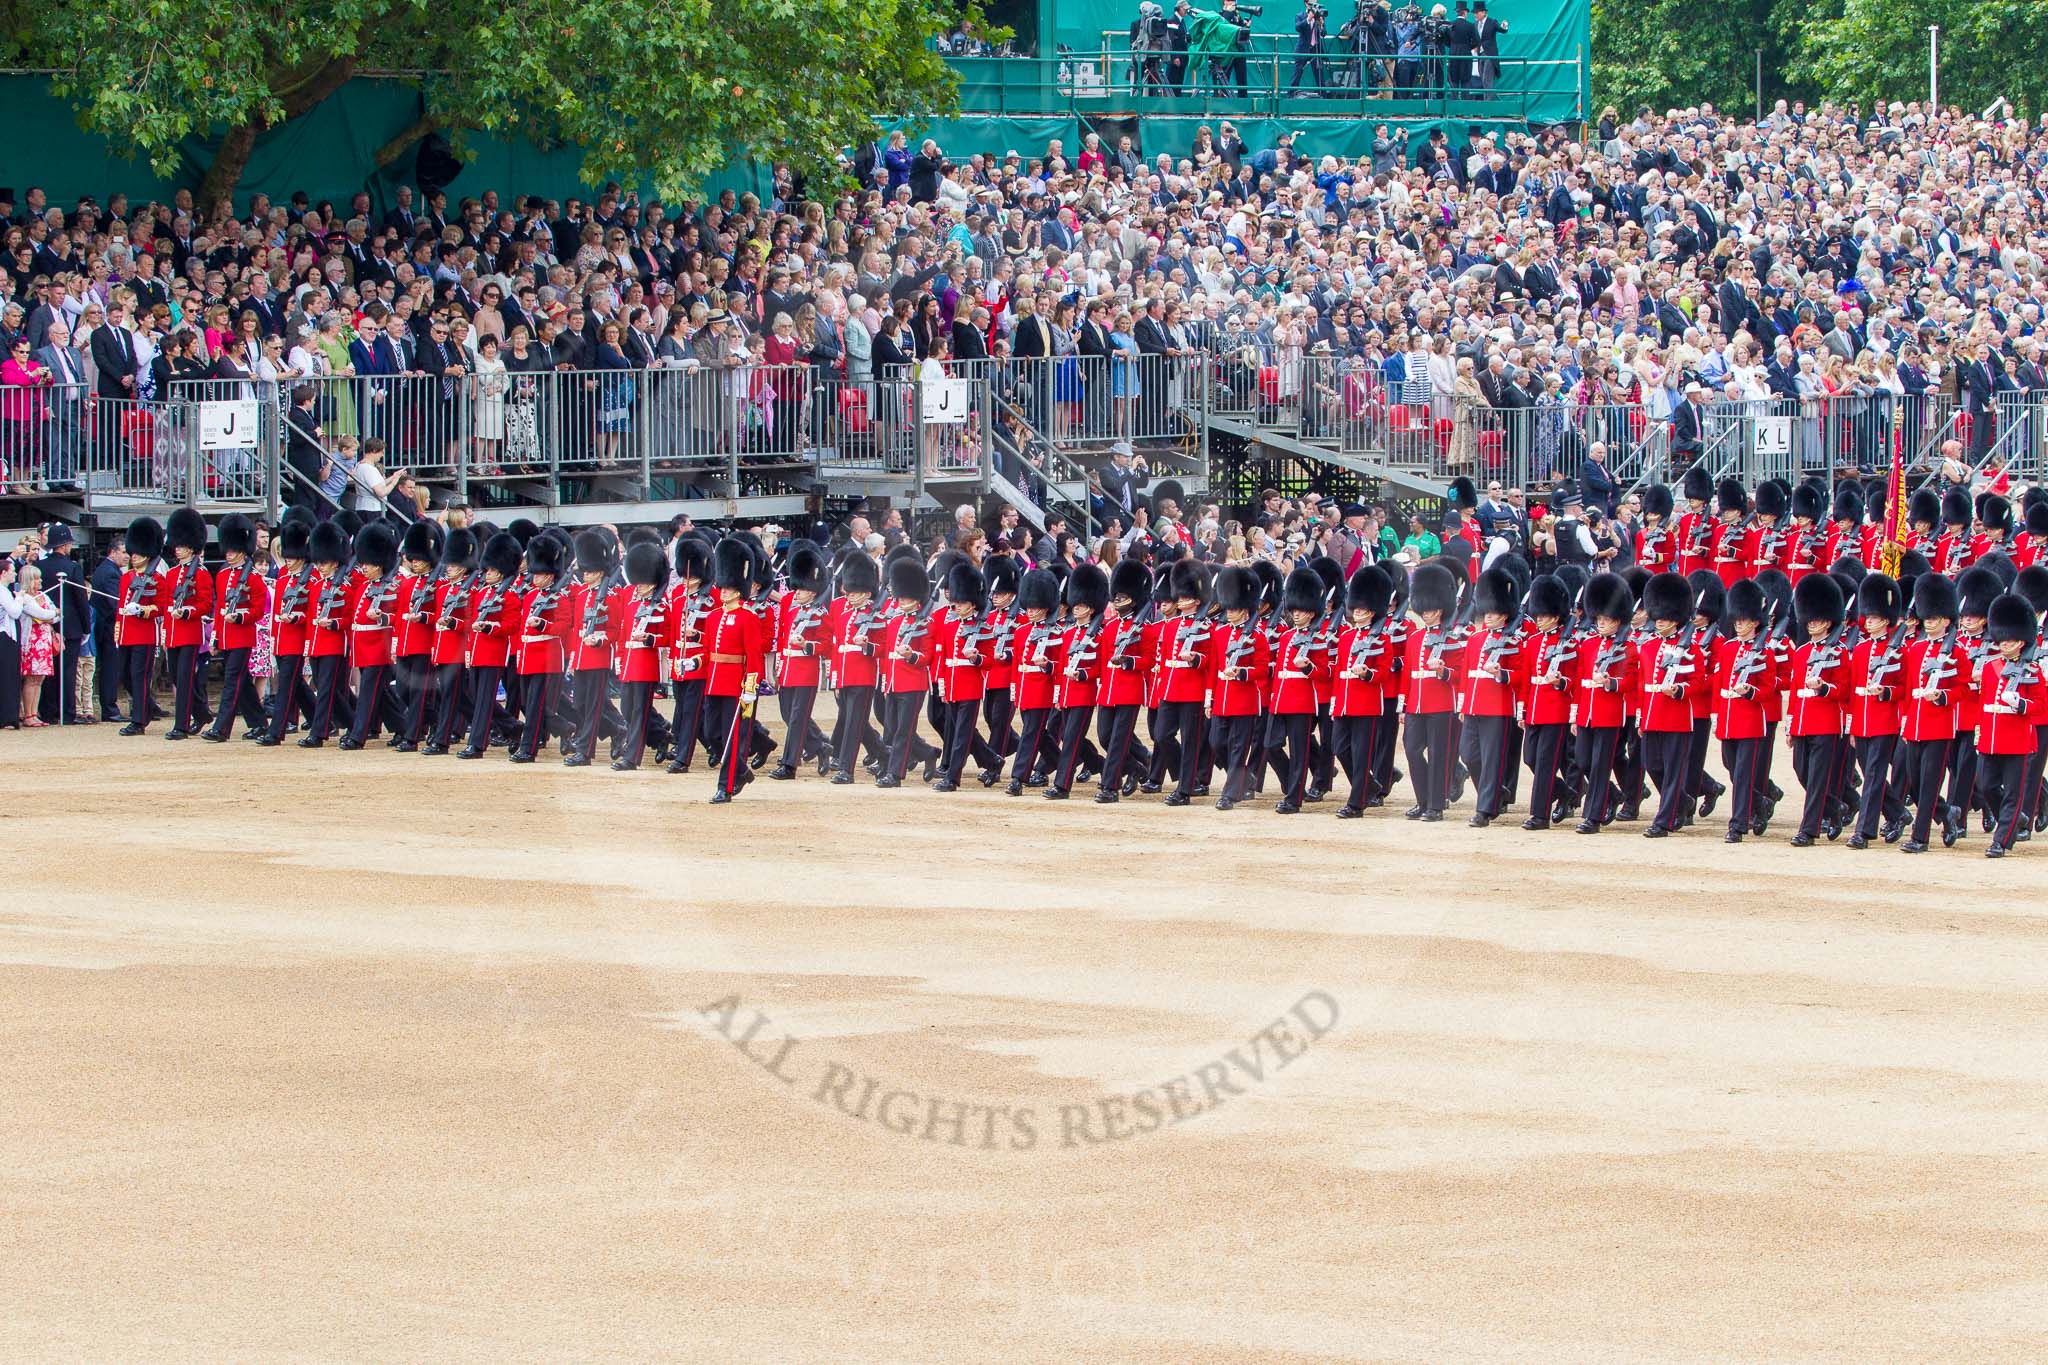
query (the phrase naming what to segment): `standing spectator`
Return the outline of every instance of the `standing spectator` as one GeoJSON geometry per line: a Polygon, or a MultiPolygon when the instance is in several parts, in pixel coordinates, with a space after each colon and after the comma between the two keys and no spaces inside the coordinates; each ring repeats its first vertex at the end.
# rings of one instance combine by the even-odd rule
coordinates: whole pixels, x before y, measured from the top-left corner
{"type": "Polygon", "coordinates": [[[79,721],[76,690],[78,661],[91,625],[91,604],[84,570],[74,557],[76,542],[71,526],[60,521],[51,525],[44,558],[38,562],[46,592],[51,594],[59,610],[57,686],[44,692],[39,715],[45,721],[69,725],[79,721]]]}
{"type": "Polygon", "coordinates": [[[13,711],[0,710],[0,715],[13,717],[21,727],[44,728],[47,723],[39,715],[41,693],[45,683],[56,671],[56,660],[63,639],[57,632],[59,612],[43,589],[40,566],[31,562],[21,567],[15,593],[19,647],[19,699],[13,711]]]}
{"type": "Polygon", "coordinates": [[[98,697],[99,720],[112,721],[120,719],[119,708],[120,671],[116,663],[116,629],[121,579],[130,562],[122,537],[114,536],[105,555],[94,567],[90,576],[92,617],[91,637],[98,697]]]}

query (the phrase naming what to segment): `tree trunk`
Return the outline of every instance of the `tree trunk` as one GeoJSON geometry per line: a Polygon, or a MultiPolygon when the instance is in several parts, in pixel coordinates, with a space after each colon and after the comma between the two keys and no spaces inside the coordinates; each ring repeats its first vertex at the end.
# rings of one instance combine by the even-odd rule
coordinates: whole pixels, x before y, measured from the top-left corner
{"type": "Polygon", "coordinates": [[[423,114],[380,148],[374,155],[374,164],[380,169],[387,168],[395,162],[408,150],[429,134],[443,126],[442,120],[433,114],[423,114]]]}
{"type": "Polygon", "coordinates": [[[222,199],[231,199],[250,158],[261,126],[254,121],[232,128],[223,139],[196,192],[196,203],[202,215],[210,213],[213,205],[222,199]]]}
{"type": "MultiPolygon", "coordinates": [[[[300,117],[337,90],[354,74],[354,57],[329,59],[309,68],[297,68],[272,73],[270,85],[283,104],[286,120],[300,117]]],[[[229,129],[205,173],[195,196],[203,213],[221,198],[231,198],[246,168],[258,136],[270,125],[259,119],[229,129]]]]}

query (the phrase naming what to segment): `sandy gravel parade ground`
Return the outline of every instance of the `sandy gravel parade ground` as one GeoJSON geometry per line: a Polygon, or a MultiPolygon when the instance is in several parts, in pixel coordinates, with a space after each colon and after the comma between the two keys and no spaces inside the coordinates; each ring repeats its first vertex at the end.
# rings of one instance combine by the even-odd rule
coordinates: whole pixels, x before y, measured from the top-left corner
{"type": "Polygon", "coordinates": [[[0,1353],[5,1360],[1523,1361],[2048,1359],[2048,845],[1988,865],[1981,839],[1918,859],[1692,833],[1667,841],[1328,817],[1074,802],[761,782],[728,809],[705,806],[710,779],[401,756],[123,740],[104,726],[0,742],[12,874],[0,923],[6,1066],[0,1069],[0,1353]]]}

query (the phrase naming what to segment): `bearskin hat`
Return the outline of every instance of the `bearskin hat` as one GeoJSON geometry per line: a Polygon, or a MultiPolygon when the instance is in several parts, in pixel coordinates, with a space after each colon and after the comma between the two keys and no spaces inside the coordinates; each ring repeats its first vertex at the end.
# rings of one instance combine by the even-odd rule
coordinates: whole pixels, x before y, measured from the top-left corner
{"type": "Polygon", "coordinates": [[[1959,598],[1959,615],[1981,619],[1986,615],[1990,602],[2003,591],[2003,585],[1996,574],[1978,565],[1973,565],[1956,577],[1956,587],[1959,598]]]}
{"type": "Polygon", "coordinates": [[[1514,576],[1497,567],[1482,572],[1475,585],[1473,611],[1479,617],[1499,612],[1512,620],[1519,612],[1521,595],[1514,576]]]}
{"type": "Polygon", "coordinates": [[[1791,507],[1789,493],[1781,481],[1774,479],[1766,479],[1759,484],[1756,491],[1754,505],[1756,513],[1760,516],[1783,517],[1791,507]]]}
{"type": "Polygon", "coordinates": [[[1310,568],[1296,568],[1285,580],[1280,607],[1285,613],[1304,612],[1314,615],[1321,613],[1326,597],[1322,578],[1310,568]]]}
{"type": "Polygon", "coordinates": [[[1793,488],[1790,511],[1793,517],[1820,522],[1828,509],[1828,502],[1825,488],[1817,482],[1805,481],[1793,488]]]}
{"type": "Polygon", "coordinates": [[[1459,601],[1460,585],[1453,571],[1445,564],[1432,560],[1417,567],[1410,577],[1409,608],[1419,615],[1434,611],[1447,614],[1455,610],[1459,601]]]}
{"type": "Polygon", "coordinates": [[[2017,566],[2003,550],[1993,550],[1980,557],[1972,567],[1982,567],[1996,575],[2000,582],[2001,590],[2010,588],[2017,575],[2017,566]]]}
{"type": "Polygon", "coordinates": [[[1564,618],[1571,611],[1571,598],[1565,584],[1553,574],[1544,574],[1532,579],[1523,608],[1532,617],[1564,618]]]}
{"type": "Polygon", "coordinates": [[[526,544],[524,556],[527,573],[534,575],[560,575],[569,557],[556,537],[545,535],[536,535],[526,544]]]}
{"type": "Polygon", "coordinates": [[[279,554],[283,559],[305,561],[310,555],[310,523],[286,518],[279,526],[276,539],[279,554]]]}
{"type": "Polygon", "coordinates": [[[1038,608],[1049,613],[1057,611],[1060,605],[1062,591],[1059,579],[1047,569],[1034,569],[1022,575],[1015,606],[1020,613],[1038,608]]]}
{"type": "Polygon", "coordinates": [[[2020,571],[2013,584],[2011,590],[2025,599],[2039,613],[2048,610],[2048,566],[2036,564],[2020,571]]]}
{"type": "Polygon", "coordinates": [[[1458,509],[1473,510],[1478,507],[1478,493],[1474,482],[1470,477],[1460,476],[1451,481],[1448,492],[1448,500],[1451,506],[1458,509]]]}
{"type": "Polygon", "coordinates": [[[1912,494],[1908,506],[1908,519],[1910,524],[1933,527],[1941,524],[1943,505],[1941,497],[1932,489],[1922,488],[1912,494]]]}
{"type": "Polygon", "coordinates": [[[1279,606],[1285,583],[1285,577],[1275,563],[1264,559],[1253,562],[1251,569],[1259,583],[1259,605],[1262,610],[1279,606]]]}
{"type": "Polygon", "coordinates": [[[1690,585],[1685,577],[1672,572],[1662,572],[1651,577],[1644,591],[1643,603],[1646,616],[1653,621],[1688,622],[1694,613],[1695,601],[1690,585]]]}
{"type": "Polygon", "coordinates": [[[439,563],[444,535],[438,524],[421,518],[408,525],[401,540],[400,557],[407,562],[439,563]]]}
{"type": "Polygon", "coordinates": [[[1001,594],[1013,594],[1017,593],[1020,574],[1016,560],[1006,555],[992,558],[987,561],[985,571],[990,597],[1001,594]]]}
{"type": "Polygon", "coordinates": [[[400,546],[398,535],[389,522],[380,519],[364,525],[356,535],[353,548],[355,562],[361,567],[374,567],[389,575],[398,562],[400,546]]]}
{"type": "Polygon", "coordinates": [[[624,562],[626,580],[636,586],[652,586],[659,589],[666,585],[669,567],[668,558],[658,543],[642,542],[630,546],[626,552],[624,562]]]}
{"type": "Polygon", "coordinates": [[[1333,605],[1341,601],[1345,584],[1342,567],[1329,555],[1317,555],[1309,561],[1307,567],[1317,575],[1323,586],[1325,603],[1333,605]]]}
{"type": "Polygon", "coordinates": [[[1585,606],[1589,616],[1626,622],[1633,616],[1635,601],[1624,578],[1612,573],[1601,573],[1588,577],[1585,587],[1585,606]]]}
{"type": "Polygon", "coordinates": [[[932,589],[931,578],[924,565],[915,556],[898,558],[888,565],[888,584],[890,598],[898,600],[907,600],[923,603],[929,600],[932,589]]]}
{"type": "Polygon", "coordinates": [[[1380,565],[1368,564],[1360,567],[1351,577],[1346,588],[1345,603],[1348,611],[1365,611],[1377,618],[1385,615],[1392,601],[1393,589],[1392,580],[1380,565]]]}
{"type": "Polygon", "coordinates": [[[1182,485],[1178,480],[1166,479],[1153,482],[1151,489],[1151,500],[1155,508],[1162,500],[1171,500],[1179,507],[1185,507],[1186,500],[1182,485]]]}
{"type": "Polygon", "coordinates": [[[1846,604],[1842,588],[1836,579],[1826,574],[1811,574],[1801,579],[1793,590],[1793,605],[1797,623],[1802,629],[1816,620],[1838,626],[1844,618],[1846,604]]]}
{"type": "Polygon", "coordinates": [[[1754,578],[1771,610],[1774,622],[1788,619],[1791,611],[1791,581],[1783,571],[1773,568],[1760,571],[1754,578]]]}
{"type": "Polygon", "coordinates": [[[987,579],[983,572],[963,556],[950,570],[945,581],[945,593],[950,602],[971,604],[977,611],[986,609],[987,579]]]}
{"type": "Polygon", "coordinates": [[[203,551],[208,538],[208,531],[204,519],[195,508],[179,507],[171,513],[165,530],[164,539],[166,547],[173,551],[183,547],[197,554],[203,551]]]}
{"type": "Polygon", "coordinates": [[[1553,572],[1566,589],[1570,601],[1576,606],[1579,602],[1590,576],[1584,565],[1570,564],[1560,564],[1553,572]]]}
{"type": "Polygon", "coordinates": [[[1405,610],[1410,588],[1410,576],[1405,564],[1397,559],[1381,561],[1380,567],[1387,573],[1392,589],[1391,607],[1396,610],[1405,610]]]}
{"type": "Polygon", "coordinates": [[[1616,571],[1626,584],[1635,603],[1640,606],[1651,575],[1650,571],[1639,565],[1631,565],[1616,571]]]}
{"type": "Polygon", "coordinates": [[[1761,623],[1769,619],[1770,611],[1763,589],[1753,579],[1739,579],[1726,588],[1724,614],[1729,622],[1749,620],[1761,623]]]}
{"type": "Polygon", "coordinates": [[[1175,600],[1191,599],[1201,601],[1208,601],[1208,577],[1199,562],[1191,559],[1177,561],[1171,566],[1170,573],[1172,595],[1175,600]]]}
{"type": "Polygon", "coordinates": [[[1514,583],[1517,601],[1526,595],[1532,578],[1532,571],[1528,561],[1518,554],[1507,554],[1501,556],[1493,567],[1507,573],[1514,583]]]}
{"type": "Polygon", "coordinates": [[[1734,511],[1738,513],[1747,513],[1749,509],[1749,499],[1740,482],[1731,478],[1720,479],[1717,489],[1717,499],[1719,510],[1723,512],[1734,511]]]}
{"type": "Polygon", "coordinates": [[[1149,598],[1152,587],[1152,574],[1142,563],[1127,559],[1118,561],[1110,576],[1110,596],[1112,600],[1129,602],[1134,605],[1146,602],[1149,598]]]}
{"type": "Polygon", "coordinates": [[[1996,494],[1988,494],[1980,500],[1978,507],[1978,518],[1988,533],[2010,533],[2013,525],[2014,515],[2012,505],[2006,498],[1996,494]]]}
{"type": "Polygon", "coordinates": [[[827,582],[826,561],[816,546],[805,542],[793,546],[785,563],[785,574],[790,588],[794,591],[809,591],[815,594],[824,594],[827,582]]]}
{"type": "Polygon", "coordinates": [[[1895,579],[1881,573],[1870,573],[1858,585],[1856,599],[1858,617],[1878,617],[1895,622],[1901,619],[1904,602],[1903,592],[1895,579]]]}
{"type": "Polygon", "coordinates": [[[334,520],[319,522],[313,529],[310,537],[308,558],[315,563],[342,563],[349,555],[349,541],[341,526],[334,520]]]}
{"type": "Polygon", "coordinates": [[[1258,577],[1252,570],[1239,566],[1231,566],[1223,569],[1217,576],[1214,587],[1216,605],[1224,611],[1254,610],[1259,603],[1260,589],[1258,577]]]}
{"type": "Polygon", "coordinates": [[[1645,488],[1641,495],[1641,504],[1644,514],[1668,520],[1672,515],[1675,504],[1671,489],[1666,484],[1654,483],[1645,488]]]}
{"type": "Polygon", "coordinates": [[[155,559],[164,551],[165,533],[163,526],[155,518],[145,515],[132,521],[124,534],[124,547],[131,558],[138,558],[146,561],[155,559]]]}
{"type": "Polygon", "coordinates": [[[1110,593],[1108,577],[1098,565],[1084,563],[1077,566],[1070,572],[1066,586],[1065,601],[1073,608],[1087,607],[1093,615],[1100,615],[1108,604],[1110,593]]]}
{"type": "Polygon", "coordinates": [[[538,524],[527,518],[515,518],[507,524],[506,532],[515,538],[523,550],[541,532],[538,524]]]}
{"type": "Polygon", "coordinates": [[[1852,555],[1844,555],[1837,562],[1831,572],[1839,578],[1845,579],[1850,586],[1860,582],[1870,571],[1859,557],[1852,555]]]}
{"type": "Polygon", "coordinates": [[[1916,550],[1904,550],[1900,556],[1899,570],[1897,576],[1902,584],[1932,571],[1932,567],[1927,558],[1916,550]]]}
{"type": "Polygon", "coordinates": [[[1926,571],[1914,579],[1910,613],[1918,620],[1937,619],[1953,620],[1959,615],[1960,597],[1956,584],[1946,576],[1926,571]]]}
{"type": "Polygon", "coordinates": [[[466,571],[473,570],[477,565],[480,547],[477,536],[468,528],[458,528],[448,532],[441,548],[440,564],[444,569],[451,567],[466,571]]]}
{"type": "Polygon", "coordinates": [[[1726,591],[1718,575],[1710,570],[1698,569],[1687,575],[1688,584],[1694,596],[1694,614],[1716,620],[1722,619],[1726,603],[1726,591]]]}
{"type": "Polygon", "coordinates": [[[711,565],[710,547],[696,536],[683,536],[678,539],[673,550],[675,577],[678,581],[695,579],[701,581],[709,577],[711,565]]]}
{"type": "Polygon", "coordinates": [[[1682,494],[1688,501],[1705,503],[1713,497],[1714,489],[1710,473],[1701,463],[1695,463],[1685,471],[1682,482],[1682,494]]]}
{"type": "Polygon", "coordinates": [[[2030,643],[2036,640],[2039,632],[2039,616],[2023,597],[2015,593],[2003,593],[1991,602],[1986,619],[1985,638],[1989,643],[1996,644],[2012,641],[2030,643]]]}
{"type": "MultiPolygon", "coordinates": [[[[233,552],[245,555],[253,554],[255,543],[255,525],[248,516],[238,513],[230,513],[221,520],[218,529],[218,539],[223,553],[233,552]]],[[[432,522],[421,522],[416,524],[432,526],[432,522]]]]}
{"type": "Polygon", "coordinates": [[[1943,525],[1966,526],[1971,522],[1974,509],[1969,494],[1961,488],[1951,488],[1943,495],[1940,505],[1940,517],[1943,525]]]}
{"type": "Polygon", "coordinates": [[[484,545],[481,558],[482,567],[487,571],[495,570],[502,577],[508,579],[518,574],[522,552],[518,539],[509,532],[496,532],[484,545]]]}
{"type": "Polygon", "coordinates": [[[2027,507],[2025,515],[2025,528],[2028,534],[2042,538],[2048,538],[2048,501],[2036,501],[2027,507]]]}
{"type": "Polygon", "coordinates": [[[618,563],[618,547],[612,536],[603,530],[586,530],[576,534],[573,542],[576,567],[579,573],[609,575],[618,563]]]}
{"type": "Polygon", "coordinates": [[[1859,489],[1853,484],[1844,484],[1836,490],[1833,501],[1831,520],[1848,522],[1860,526],[1863,520],[1865,509],[1864,499],[1859,489]]]}

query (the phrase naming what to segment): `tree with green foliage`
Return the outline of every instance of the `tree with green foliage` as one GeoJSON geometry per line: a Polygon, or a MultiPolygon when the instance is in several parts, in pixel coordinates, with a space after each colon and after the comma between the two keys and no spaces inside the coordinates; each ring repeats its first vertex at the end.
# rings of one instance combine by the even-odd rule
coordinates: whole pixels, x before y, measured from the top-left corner
{"type": "Polygon", "coordinates": [[[959,10],[935,0],[440,0],[134,0],[126,5],[56,4],[29,11],[14,40],[23,61],[55,67],[57,92],[76,103],[83,125],[147,157],[160,172],[177,164],[186,139],[220,137],[199,190],[202,204],[233,191],[260,133],[302,116],[361,71],[416,72],[425,114],[378,153],[385,166],[430,132],[446,131],[459,150],[466,129],[525,137],[537,144],[581,147],[586,180],[645,178],[662,194],[693,187],[738,154],[753,153],[817,171],[843,146],[871,137],[878,110],[921,117],[957,108],[957,80],[930,41],[958,20],[959,10]]]}

